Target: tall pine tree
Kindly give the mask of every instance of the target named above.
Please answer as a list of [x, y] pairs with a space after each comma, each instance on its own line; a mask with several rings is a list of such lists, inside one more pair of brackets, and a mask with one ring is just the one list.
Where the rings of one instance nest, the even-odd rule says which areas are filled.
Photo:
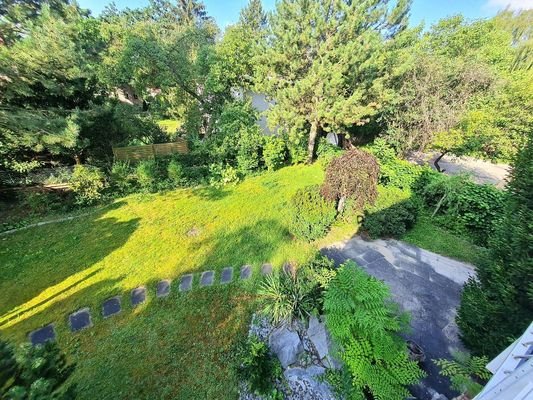
[[349, 127], [366, 124], [394, 94], [389, 88], [388, 82], [394, 72], [392, 66], [397, 40], [405, 30], [410, 1], [372, 0], [362, 2], [345, 0], [283, 0], [278, 3], [270, 23], [269, 44], [264, 54], [261, 71], [263, 85], [262, 90], [276, 102], [269, 113], [270, 122], [286, 130], [295, 141], [302, 140], [307, 130], [308, 160], [313, 161], [317, 137], [324, 131], [344, 132]]
[[533, 134], [530, 134], [527, 145], [518, 155], [514, 164], [508, 189], [508, 197], [505, 211], [491, 244], [491, 260], [477, 269], [478, 279], [469, 281], [464, 290], [458, 316], [458, 324], [461, 330], [463, 340], [474, 353], [494, 357], [523, 332], [533, 318]]

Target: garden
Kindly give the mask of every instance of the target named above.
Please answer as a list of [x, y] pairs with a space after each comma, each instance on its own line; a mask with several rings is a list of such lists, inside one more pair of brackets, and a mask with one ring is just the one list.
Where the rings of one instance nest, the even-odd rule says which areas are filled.
[[[519, 337], [533, 318], [531, 245], [533, 137], [531, 133], [533, 98], [528, 29], [531, 11], [503, 11], [490, 19], [467, 21], [460, 16], [442, 19], [427, 30], [409, 26], [408, 2], [375, 1], [373, 7], [355, 2], [321, 2], [281, 1], [267, 14], [258, 0], [250, 0], [237, 21], [222, 32], [200, 1], [175, 2], [153, 2], [143, 8], [120, 10], [110, 7], [96, 17], [70, 2], [8, 4], [0, 16], [0, 337], [0, 397], [8, 399], [308, 399], [433, 399], [440, 392], [450, 398], [473, 399], [492, 376], [485, 365]], [[437, 163], [447, 153], [510, 164], [506, 187], [476, 183], [469, 174], [449, 175]], [[413, 152], [438, 151], [436, 165], [416, 165], [407, 158]], [[116, 148], [152, 147], [151, 154], [117, 157]], [[187, 145], [165, 155], [156, 154], [153, 147], [178, 141]], [[264, 113], [253, 105], [258, 93], [271, 102]], [[438, 327], [436, 336], [419, 328], [424, 324]]]

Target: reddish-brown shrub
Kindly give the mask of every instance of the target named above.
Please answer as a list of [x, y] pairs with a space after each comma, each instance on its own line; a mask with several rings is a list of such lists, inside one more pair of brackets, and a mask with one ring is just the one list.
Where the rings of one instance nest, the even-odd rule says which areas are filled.
[[379, 165], [374, 156], [360, 149], [352, 149], [331, 161], [327, 168], [325, 180], [321, 188], [321, 193], [326, 199], [338, 202], [338, 210], [341, 211], [345, 204], [346, 199], [353, 199], [357, 209], [361, 209], [367, 204], [373, 204], [377, 197], [377, 186], [379, 171]]

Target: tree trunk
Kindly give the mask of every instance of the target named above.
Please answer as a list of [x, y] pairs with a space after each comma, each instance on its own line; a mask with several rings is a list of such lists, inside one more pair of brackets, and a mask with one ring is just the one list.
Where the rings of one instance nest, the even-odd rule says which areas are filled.
[[319, 134], [320, 126], [319, 128], [319, 124], [317, 121], [313, 121], [310, 129], [308, 141], [308, 163], [310, 164], [314, 161], [315, 157], [316, 140]]
[[448, 150], [444, 150], [436, 159], [435, 158], [434, 165], [438, 172], [445, 172], [445, 170], [441, 169], [440, 165], [438, 164], [441, 159], [448, 153]]
[[343, 196], [339, 199], [337, 207], [337, 211], [339, 214], [344, 210], [346, 202], [346, 196]]

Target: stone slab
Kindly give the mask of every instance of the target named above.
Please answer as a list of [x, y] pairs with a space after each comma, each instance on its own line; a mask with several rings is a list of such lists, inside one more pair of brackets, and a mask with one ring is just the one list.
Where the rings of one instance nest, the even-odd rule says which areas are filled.
[[231, 282], [233, 278], [233, 268], [231, 267], [226, 267], [228, 268], [224, 268], [221, 273], [221, 277], [220, 282], [223, 284], [227, 284]]
[[321, 360], [326, 357], [329, 353], [329, 341], [324, 323], [320, 322], [316, 316], [312, 316], [309, 320], [309, 327], [307, 333], [310, 340], [313, 344]]
[[214, 271], [210, 270], [211, 271], [206, 271], [202, 272], [200, 279], [200, 285], [201, 287], [210, 286], [213, 284], [214, 280]]
[[273, 268], [272, 264], [268, 263], [266, 263], [261, 266], [261, 274], [264, 275], [268, 275], [272, 274], [273, 270]]
[[377, 259], [384, 258], [384, 257], [381, 253], [377, 251], [372, 249], [368, 249], [362, 256], [362, 257], [367, 263], [371, 263], [377, 260]]
[[56, 336], [53, 324], [50, 324], [33, 331], [29, 335], [29, 340], [32, 345], [37, 345], [46, 343], [48, 341], [54, 341]]
[[139, 305], [145, 302], [146, 300], [146, 287], [142, 286], [136, 288], [131, 291], [131, 302], [134, 307]]
[[298, 334], [284, 326], [282, 326], [272, 331], [269, 337], [269, 345], [272, 351], [278, 358], [283, 368], [286, 368], [290, 365], [295, 363], [298, 359], [299, 354], [303, 351], [303, 346]]
[[193, 279], [193, 275], [192, 274], [188, 274], [183, 276], [182, 275], [179, 286], [179, 290], [180, 292], [187, 291], [191, 290], [192, 286]]
[[245, 280], [250, 278], [252, 274], [252, 267], [249, 265], [245, 265], [241, 267], [240, 274], [240, 278], [241, 280]]
[[156, 296], [159, 298], [165, 297], [169, 295], [170, 294], [171, 282], [170, 280], [163, 280], [159, 282], [158, 283], [156, 289]]
[[105, 300], [102, 306], [102, 314], [104, 318], [107, 318], [117, 314], [121, 311], [121, 306], [120, 299], [118, 296]]
[[296, 266], [293, 264], [289, 263], [285, 263], [283, 266], [283, 270], [286, 274], [293, 275], [296, 273]]
[[83, 308], [69, 315], [69, 323], [71, 331], [75, 332], [92, 327], [92, 322], [89, 308]]

